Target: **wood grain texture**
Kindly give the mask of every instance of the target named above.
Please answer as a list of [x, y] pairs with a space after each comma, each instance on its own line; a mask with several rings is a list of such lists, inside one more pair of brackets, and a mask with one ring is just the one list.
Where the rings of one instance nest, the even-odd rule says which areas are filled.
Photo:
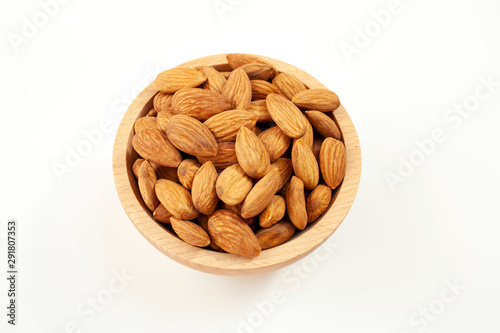
[[[113, 155], [113, 170], [116, 189], [122, 204], [131, 221], [143, 236], [160, 251], [172, 259], [184, 265], [200, 271], [214, 274], [231, 276], [257, 274], [280, 269], [301, 259], [316, 249], [328, 239], [341, 223], [351, 207], [357, 192], [361, 171], [361, 155], [358, 137], [351, 119], [342, 105], [334, 112], [335, 120], [341, 132], [346, 148], [347, 165], [345, 178], [341, 185], [334, 191], [332, 203], [325, 214], [303, 231], [297, 233], [287, 242], [279, 246], [263, 251], [257, 258], [246, 258], [194, 247], [184, 242], [154, 220], [141, 199], [137, 183], [132, 172], [132, 164], [138, 156], [133, 150], [132, 145], [134, 122], [138, 118], [146, 115], [153, 106], [153, 97], [158, 91], [151, 82], [138, 96], [129, 107], [122, 120], [115, 139]], [[306, 72], [284, 62], [263, 56], [259, 56], [275, 66], [278, 70], [295, 76], [310, 88], [327, 88]], [[180, 67], [216, 66], [214, 68], [225, 68], [226, 54], [220, 54], [201, 58], [180, 65]]]

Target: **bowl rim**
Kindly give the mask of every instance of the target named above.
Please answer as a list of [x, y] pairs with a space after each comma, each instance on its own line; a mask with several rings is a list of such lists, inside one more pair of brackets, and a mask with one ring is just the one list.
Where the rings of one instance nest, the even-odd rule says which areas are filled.
[[[127, 164], [127, 157], [133, 150], [130, 144], [135, 121], [158, 91], [152, 82], [136, 97], [124, 115], [118, 129], [115, 139], [113, 150], [113, 170], [115, 185], [121, 203], [130, 220], [141, 234], [154, 246], [160, 251], [172, 259], [184, 265], [203, 272], [222, 275], [246, 275], [262, 273], [282, 268], [303, 258], [321, 245], [329, 238], [342, 222], [353, 204], [359, 184], [361, 172], [361, 154], [358, 136], [351, 120], [345, 109], [342, 105], [334, 111], [334, 117], [339, 126], [346, 149], [346, 173], [343, 181], [337, 191], [335, 200], [327, 212], [316, 221], [314, 225], [307, 228], [300, 235], [277, 247], [265, 250], [256, 258], [245, 258], [231, 254], [218, 252], [192, 246], [182, 241], [161, 227], [143, 207], [137, 199], [130, 182], [131, 171]], [[321, 88], [328, 89], [322, 83], [304, 71], [285, 62], [264, 56], [255, 55], [273, 64], [279, 72], [285, 72], [297, 77], [310, 88]], [[176, 67], [216, 66], [226, 64], [226, 54], [219, 54], [195, 59], [182, 64]]]

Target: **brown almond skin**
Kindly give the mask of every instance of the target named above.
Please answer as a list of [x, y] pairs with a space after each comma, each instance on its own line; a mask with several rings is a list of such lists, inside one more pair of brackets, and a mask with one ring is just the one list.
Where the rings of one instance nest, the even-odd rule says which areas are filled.
[[206, 76], [200, 72], [194, 69], [190, 68], [185, 68], [177, 67], [165, 71], [160, 73], [156, 78], [154, 83], [156, 88], [161, 92], [166, 93], [174, 93], [181, 89], [195, 87], [199, 86], [207, 80]]
[[255, 114], [258, 118], [257, 122], [268, 122], [272, 121], [271, 115], [270, 114], [267, 108], [267, 105], [266, 100], [257, 100], [251, 102], [248, 111], [249, 111]]
[[150, 162], [153, 168], [154, 169], [158, 179], [165, 179], [170, 180], [174, 182], [179, 182], [179, 180], [177, 176], [177, 168], [175, 167], [167, 167], [158, 165], [152, 162]]
[[286, 203], [288, 214], [290, 221], [300, 230], [304, 230], [307, 225], [308, 221], [308, 217], [306, 209], [305, 197], [304, 188], [304, 184], [300, 178], [293, 176], [287, 189], [286, 194]]
[[141, 165], [138, 172], [138, 186], [142, 197], [146, 205], [150, 211], [154, 211], [159, 203], [158, 199], [155, 193], [155, 184], [157, 180], [155, 172], [152, 166], [148, 161], [144, 161]]
[[325, 182], [331, 189], [335, 189], [342, 181], [345, 175], [346, 169], [346, 162], [345, 147], [342, 142], [333, 138], [326, 138], [323, 142], [320, 152], [320, 166], [322, 175]]
[[264, 145], [269, 155], [271, 163], [273, 163], [285, 153], [288, 149], [291, 141], [289, 137], [277, 126], [274, 126], [262, 132], [258, 137]]
[[[173, 167], [167, 167], [158, 165], [152, 162], [150, 162], [150, 163], [152, 167], [155, 172], [158, 179], [165, 179], [170, 180], [174, 182], [178, 182], [179, 181], [177, 177], [177, 168]], [[138, 177], [138, 173], [140, 168], [142, 164], [145, 160], [141, 158], [139, 158], [134, 162], [133, 167], [133, 172], [137, 179]]]
[[245, 219], [250, 218], [256, 216], [262, 212], [269, 204], [272, 200], [274, 195], [278, 189], [279, 181], [279, 175], [278, 170], [274, 169], [257, 182], [252, 189], [248, 194], [243, 202], [241, 209], [241, 216]]
[[314, 189], [318, 185], [320, 172], [318, 164], [313, 152], [309, 146], [305, 143], [303, 139], [299, 139], [294, 143], [292, 150], [292, 162], [295, 175], [303, 181], [305, 189], [310, 190]]
[[247, 110], [250, 104], [252, 96], [251, 84], [247, 74], [243, 69], [238, 68], [233, 71], [227, 80], [223, 90], [222, 95], [229, 99], [231, 103], [233, 109], [238, 109]]
[[174, 94], [168, 94], [160, 92], [158, 92], [155, 96], [153, 102], [153, 106], [156, 111], [159, 112], [163, 111], [166, 107], [171, 107], [171, 102], [173, 95]]
[[296, 228], [292, 223], [285, 221], [276, 224], [268, 228], [261, 229], [257, 231], [256, 236], [262, 249], [263, 250], [275, 247], [284, 243], [290, 239], [294, 235]]
[[321, 146], [323, 142], [324, 139], [319, 136], [315, 136], [313, 143], [312, 150], [318, 163], [319, 163], [319, 157]]
[[283, 96], [276, 94], [269, 94], [266, 99], [266, 104], [269, 112], [274, 122], [282, 129], [285, 134], [291, 138], [299, 138], [305, 134], [307, 127], [305, 120], [301, 111], [291, 102]]
[[149, 161], [163, 166], [172, 167], [177, 167], [182, 160], [181, 154], [169, 140], [166, 135], [155, 129], [145, 129], [134, 135], [132, 143], [135, 150], [140, 156]]
[[171, 216], [170, 221], [173, 229], [180, 239], [193, 246], [200, 247], [207, 247], [210, 243], [210, 239], [207, 233], [200, 226], [193, 222], [179, 219]]
[[197, 69], [207, 77], [207, 81], [202, 85], [205, 89], [219, 93], [222, 93], [223, 88], [226, 81], [226, 78], [218, 71], [213, 67], [211, 66], [203, 66]]
[[145, 160], [141, 158], [139, 158], [135, 160], [132, 167], [133, 172], [136, 178], [138, 178], [139, 172], [140, 167]]
[[154, 211], [153, 213], [153, 217], [156, 221], [167, 224], [170, 224], [170, 217], [172, 217], [172, 214], [160, 203]]
[[340, 140], [341, 134], [339, 129], [334, 120], [324, 113], [319, 111], [306, 111], [305, 113], [315, 129], [325, 138], [330, 137]]
[[264, 64], [260, 63], [251, 63], [240, 66], [239, 69], [244, 70], [247, 74], [250, 80], [262, 80], [266, 81], [274, 77], [276, 74], [274, 67], [271, 65]]
[[201, 166], [195, 175], [193, 180], [191, 193], [194, 206], [201, 213], [205, 215], [211, 215], [216, 209], [218, 201], [216, 190], [217, 172], [211, 161], [208, 161]]
[[292, 102], [300, 108], [308, 110], [315, 110], [324, 112], [333, 111], [340, 106], [340, 102], [338, 96], [333, 92], [327, 89], [308, 89], [297, 94], [292, 98]]
[[257, 126], [253, 128], [252, 131], [257, 137], [262, 133], [262, 130], [258, 127]]
[[194, 177], [196, 173], [202, 165], [195, 159], [184, 159], [179, 165], [177, 171], [177, 175], [180, 182], [186, 189], [191, 190]]
[[[209, 216], [201, 214], [198, 218], [198, 223], [203, 229], [208, 235], [209, 233], [208, 228], [208, 224]], [[212, 241], [211, 241], [209, 246], [214, 250], [220, 252], [226, 252], [222, 249]]]
[[154, 109], [152, 109], [147, 113], [147, 117], [156, 117], [156, 116], [158, 112], [153, 108]]
[[265, 100], [267, 96], [271, 93], [279, 93], [278, 89], [271, 83], [267, 81], [263, 80], [251, 80], [252, 94], [252, 100]]
[[272, 65], [269, 62], [257, 56], [246, 54], [237, 53], [233, 53], [231, 54], [227, 54], [226, 57], [227, 60], [229, 65], [232, 69], [235, 69], [244, 65], [251, 63], [259, 63], [268, 65]]
[[293, 165], [291, 159], [284, 158], [280, 158], [270, 166], [270, 170], [271, 172], [274, 168], [278, 170], [279, 178], [279, 183], [278, 187], [277, 192], [281, 190], [284, 186], [287, 182], [288, 183], [293, 173]]
[[251, 229], [239, 216], [232, 212], [227, 210], [218, 210], [209, 218], [208, 225], [209, 234], [213, 242], [225, 251], [229, 253], [251, 258], [256, 257], [260, 254], [261, 250], [259, 243], [255, 235]]
[[166, 130], [167, 136], [174, 146], [185, 153], [196, 156], [207, 157], [212, 157], [217, 155], [217, 143], [213, 135], [205, 125], [199, 121], [189, 116], [183, 115], [174, 115], [168, 122]]
[[[229, 205], [221, 201], [220, 209], [223, 209], [228, 210], [236, 214], [241, 217], [241, 211], [242, 203], [235, 205]], [[248, 225], [255, 231], [255, 230], [258, 225], [258, 216], [253, 216], [255, 217], [245, 218], [247, 219], [242, 218], [244, 222]]]
[[268, 228], [280, 221], [284, 216], [286, 212], [286, 206], [285, 199], [279, 195], [275, 195], [272, 199], [268, 206], [260, 213], [259, 218], [259, 225], [263, 228]]
[[279, 92], [288, 99], [290, 100], [297, 94], [303, 91], [307, 90], [307, 87], [298, 79], [292, 75], [285, 73], [279, 73], [272, 81], [273, 85], [276, 86]]
[[202, 157], [198, 156], [197, 159], [202, 164], [210, 160], [219, 172], [230, 166], [238, 163], [235, 148], [235, 142], [219, 142], [217, 146], [217, 155], [210, 157]]
[[235, 146], [238, 162], [247, 175], [253, 178], [261, 178], [267, 173], [270, 165], [270, 160], [269, 155], [263, 143], [252, 131], [245, 127], [241, 127], [237, 135]]
[[157, 181], [155, 188], [155, 192], [159, 200], [170, 213], [175, 217], [185, 220], [191, 220], [196, 218], [199, 216], [199, 212], [195, 208], [192, 201], [191, 195], [188, 190], [181, 185], [165, 179], [161, 179]]
[[242, 126], [253, 129], [257, 122], [258, 117], [254, 113], [244, 110], [231, 110], [223, 112], [208, 119], [204, 123], [214, 136], [218, 142], [227, 142], [234, 141], [239, 130]]
[[324, 185], [318, 185], [308, 196], [306, 202], [306, 208], [308, 216], [308, 223], [313, 222], [326, 211], [330, 204], [332, 196], [332, 190], [328, 186]]
[[145, 129], [157, 129], [157, 122], [156, 117], [144, 117], [137, 119], [135, 123], [134, 124], [134, 132], [137, 133]]
[[228, 205], [236, 205], [241, 203], [245, 198], [253, 186], [253, 181], [244, 171], [238, 164], [235, 164], [222, 171], [219, 176], [216, 183], [216, 189], [217, 195], [222, 201]]
[[[302, 116], [304, 116], [306, 124], [306, 130], [305, 134], [301, 137], [299, 139], [303, 139], [306, 144], [307, 144], [311, 149], [314, 141], [314, 131], [313, 127], [311, 123], [305, 114]], [[293, 142], [294, 144], [298, 139], [294, 139]]]
[[181, 114], [190, 116], [198, 120], [204, 121], [215, 115], [227, 110], [231, 109], [231, 103], [229, 99], [225, 97], [220, 93], [204, 89], [196, 88], [189, 88], [187, 89], [182, 89], [175, 93], [172, 99], [172, 106], [175, 114]]
[[158, 112], [156, 119], [157, 125], [157, 129], [164, 133], [166, 132], [166, 127], [170, 118], [174, 116], [173, 109], [171, 108], [166, 108], [162, 111]]

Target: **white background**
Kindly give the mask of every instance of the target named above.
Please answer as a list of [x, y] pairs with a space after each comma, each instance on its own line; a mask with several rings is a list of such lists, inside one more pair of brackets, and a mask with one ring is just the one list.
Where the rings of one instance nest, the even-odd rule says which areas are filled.
[[[500, 85], [488, 91], [480, 81], [484, 77], [500, 83], [500, 3], [496, 0], [400, 0], [399, 10], [379, 32], [372, 13], [388, 9], [390, 0], [285, 1], [221, 0], [231, 8], [219, 14], [213, 0], [195, 1], [88, 1], [70, 0], [60, 6], [46, 22], [38, 0], [2, 1], [0, 9], [1, 85], [0, 176], [1, 266], [5, 272], [6, 222], [11, 217], [19, 220], [19, 269], [18, 326], [6, 325], [7, 283], [0, 273], [1, 332], [336, 332], [340, 333], [499, 332], [500, 291], [499, 138]], [[363, 172], [358, 196], [347, 218], [329, 241], [330, 255], [324, 248], [295, 265], [275, 272], [251, 277], [220, 277], [197, 272], [170, 260], [148, 243], [129, 222], [115, 191], [111, 166], [113, 137], [126, 105], [158, 72], [200, 56], [229, 52], [242, 52], [265, 55], [288, 62], [312, 74], [340, 96], [358, 131], [363, 155]], [[55, 162], [64, 163], [70, 149], [75, 149], [86, 140], [84, 131], [97, 130], [104, 119], [114, 127], [59, 179], [53, 168]], [[108, 285], [121, 270], [133, 277], [121, 291], [106, 299]], [[446, 136], [423, 157], [415, 141], [427, 141], [438, 128]], [[11, 41], [35, 16], [40, 27], [15, 48]], [[397, 175], [402, 159], [420, 162], [391, 187], [386, 175]], [[467, 101], [472, 111], [460, 117], [448, 110]], [[371, 28], [369, 42], [354, 44], [359, 29]], [[93, 313], [85, 304], [98, 296], [108, 302]], [[341, 48], [350, 43], [358, 52], [346, 57]], [[271, 306], [271, 295], [282, 292], [280, 302]], [[475, 99], [476, 87], [484, 95], [482, 100]], [[451, 290], [449, 284], [460, 284], [459, 290]], [[426, 318], [419, 311], [430, 311]]]

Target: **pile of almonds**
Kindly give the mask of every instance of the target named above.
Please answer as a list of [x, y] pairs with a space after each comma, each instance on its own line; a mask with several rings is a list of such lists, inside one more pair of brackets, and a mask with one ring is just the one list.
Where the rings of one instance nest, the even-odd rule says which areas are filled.
[[154, 83], [159, 92], [154, 98], [154, 107], [147, 116], [136, 120], [134, 127], [133, 147], [140, 156], [132, 166], [144, 202], [156, 221], [170, 225], [177, 236], [188, 244], [247, 257], [257, 257], [263, 249], [272, 248], [289, 240], [297, 229], [304, 230], [308, 224], [318, 219], [330, 205], [333, 191], [343, 180], [346, 166], [345, 147], [341, 140], [341, 133], [334, 120], [334, 110], [340, 106], [338, 95], [326, 89], [310, 89], [293, 75], [278, 71], [272, 64], [255, 56], [240, 54], [228, 54], [226, 68], [232, 71], [220, 71], [210, 66], [195, 68], [174, 68], [160, 73]]

